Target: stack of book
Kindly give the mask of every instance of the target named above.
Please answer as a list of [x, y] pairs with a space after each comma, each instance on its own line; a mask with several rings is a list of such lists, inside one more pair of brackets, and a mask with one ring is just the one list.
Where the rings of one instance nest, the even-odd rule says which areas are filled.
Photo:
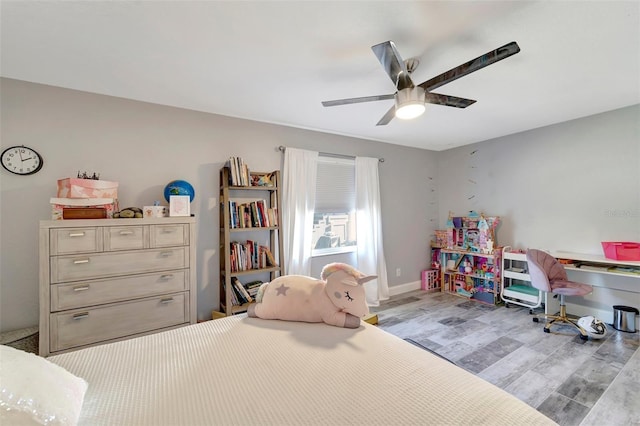
[[269, 248], [251, 240], [247, 240], [245, 243], [233, 242], [230, 243], [230, 251], [231, 271], [234, 272], [266, 268], [272, 266], [277, 266], [276, 260], [273, 254]]
[[235, 277], [231, 278], [233, 292], [231, 293], [232, 305], [241, 305], [247, 303], [251, 303], [255, 301], [258, 291], [263, 282], [259, 280], [253, 281], [246, 284], [242, 284], [240, 280]]
[[230, 170], [229, 177], [230, 175], [230, 180], [229, 184], [232, 186], [251, 186], [251, 178], [249, 169], [241, 157], [230, 157], [229, 161], [227, 162], [227, 166]]
[[277, 215], [277, 208], [268, 208], [265, 200], [259, 200], [243, 203], [238, 203], [233, 200], [229, 200], [230, 216], [230, 228], [268, 227], [278, 226]]
[[247, 290], [250, 296], [255, 300], [260, 287], [263, 283], [263, 281], [259, 280], [255, 280], [244, 284], [244, 286]]

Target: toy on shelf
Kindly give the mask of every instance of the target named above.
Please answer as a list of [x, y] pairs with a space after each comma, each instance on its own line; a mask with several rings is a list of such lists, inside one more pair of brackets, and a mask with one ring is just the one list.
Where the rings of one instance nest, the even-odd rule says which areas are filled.
[[446, 244], [446, 249], [458, 249], [473, 252], [491, 254], [494, 248], [496, 229], [499, 223], [499, 217], [495, 216], [485, 216], [483, 213], [479, 214], [474, 211], [470, 211], [468, 216], [460, 217], [453, 216], [453, 212], [449, 212], [449, 216], [446, 225], [447, 229]]
[[451, 249], [454, 247], [453, 233], [454, 225], [452, 214], [454, 213], [450, 212], [449, 211], [448, 221], [447, 219], [446, 225], [447, 231], [446, 244], [446, 248]]

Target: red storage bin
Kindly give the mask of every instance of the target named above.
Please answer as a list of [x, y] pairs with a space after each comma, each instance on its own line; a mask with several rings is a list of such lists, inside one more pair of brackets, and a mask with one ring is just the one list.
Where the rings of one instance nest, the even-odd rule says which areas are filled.
[[602, 242], [605, 257], [609, 259], [625, 261], [640, 261], [640, 243], [634, 242]]

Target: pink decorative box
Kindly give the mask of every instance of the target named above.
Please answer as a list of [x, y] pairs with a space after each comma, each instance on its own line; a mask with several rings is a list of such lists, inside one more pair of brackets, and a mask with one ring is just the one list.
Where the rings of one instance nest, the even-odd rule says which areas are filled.
[[70, 178], [58, 180], [58, 186], [57, 197], [68, 198], [112, 198], [117, 199], [117, 193], [118, 183], [109, 181], [88, 179]]

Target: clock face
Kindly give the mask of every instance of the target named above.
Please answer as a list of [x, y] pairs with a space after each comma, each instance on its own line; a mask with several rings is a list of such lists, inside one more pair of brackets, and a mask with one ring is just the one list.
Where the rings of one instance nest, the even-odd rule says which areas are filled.
[[29, 175], [37, 172], [43, 167], [43, 158], [34, 150], [25, 146], [14, 146], [4, 150], [1, 155], [1, 162], [3, 167], [9, 172], [20, 175]]

